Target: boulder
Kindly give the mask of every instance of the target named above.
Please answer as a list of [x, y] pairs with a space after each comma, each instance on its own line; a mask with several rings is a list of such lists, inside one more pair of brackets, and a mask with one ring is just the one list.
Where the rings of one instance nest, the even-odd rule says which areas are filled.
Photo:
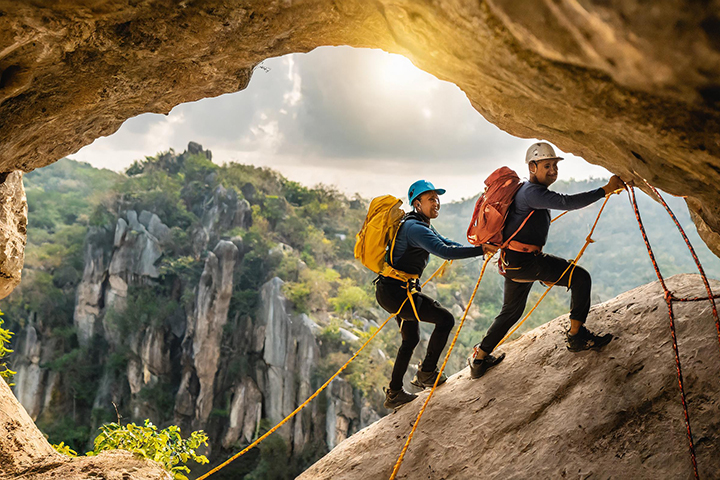
[[[588, 328], [612, 333], [616, 338], [600, 351], [568, 352], [563, 337], [569, 319], [564, 315], [500, 347], [508, 357], [478, 380], [471, 379], [467, 368], [452, 376], [433, 396], [410, 445], [397, 478], [693, 478], [669, 325], [668, 310], [658, 281], [634, 289], [591, 309]], [[707, 301], [678, 303], [674, 306], [680, 355], [700, 478], [714, 478], [720, 469], [717, 447], [720, 442], [720, 413], [716, 399], [720, 396], [718, 333]], [[413, 402], [342, 442], [329, 454], [300, 475], [299, 479], [329, 479], [388, 478], [421, 406], [429, 394], [427, 390]], [[695, 297], [707, 294], [698, 275], [675, 275], [666, 282], [677, 297]], [[712, 282], [713, 291], [720, 291], [720, 282]]]

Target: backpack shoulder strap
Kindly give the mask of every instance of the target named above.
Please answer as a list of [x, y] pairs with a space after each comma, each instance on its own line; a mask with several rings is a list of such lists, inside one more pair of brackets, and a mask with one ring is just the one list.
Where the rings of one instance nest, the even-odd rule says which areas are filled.
[[507, 246], [510, 242], [520, 231], [523, 228], [534, 212], [536, 210], [531, 210], [531, 211], [518, 228], [508, 239], [504, 241], [500, 248], [506, 248]]

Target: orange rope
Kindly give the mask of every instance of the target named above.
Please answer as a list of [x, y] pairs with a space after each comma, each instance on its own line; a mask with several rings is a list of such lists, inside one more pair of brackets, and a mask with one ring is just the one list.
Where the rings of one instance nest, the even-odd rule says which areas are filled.
[[[694, 475], [695, 479], [699, 479], [695, 449], [687, 405], [680, 359], [679, 355], [673, 309], [673, 296], [671, 291], [667, 287], [658, 265], [651, 247], [639, 212], [633, 187], [631, 186], [628, 190], [631, 203], [645, 244], [650, 258], [661, 286], [664, 292], [664, 296], [668, 309], [673, 350], [675, 359], [678, 382], [683, 410], [687, 436], [689, 444], [689, 452]], [[653, 191], [662, 199], [657, 191]], [[670, 214], [669, 207], [665, 206]], [[674, 213], [670, 215], [674, 218]], [[711, 298], [714, 305], [714, 300]], [[652, 189], [650, 185], [646, 183]]]
[[[577, 263], [590, 243], [594, 243], [594, 240], [591, 238], [598, 223], [600, 217], [611, 195], [619, 191], [615, 191], [605, 196], [605, 199], [599, 211], [589, 234], [587, 235], [585, 243], [573, 261], [572, 261], [561, 275], [556, 282], [550, 284], [532, 308], [518, 324], [507, 334], [500, 341], [497, 346], [499, 346], [513, 334], [530, 316], [549, 292], [571, 268], [573, 271]], [[570, 281], [572, 277], [572, 270], [570, 276]]]
[[452, 351], [457, 340], [478, 289], [481, 280], [482, 280], [486, 267], [493, 255], [488, 255], [484, 262], [477, 282], [464, 312], [460, 323], [453, 339], [449, 347], [443, 363], [439, 371], [434, 384], [420, 411], [404, 446], [391, 474], [390, 480], [394, 480], [401, 465], [410, 443], [417, 428], [424, 412], [438, 385], [438, 382], [446, 366]]
[[564, 212], [558, 215], [554, 218], [551, 221], [552, 224], [554, 222], [569, 212], [569, 209], [568, 211], [564, 211]]
[[[229, 458], [229, 459], [198, 478], [197, 480], [204, 480], [228, 465], [240, 457], [259, 444], [291, 419], [304, 408], [316, 397], [354, 360], [375, 337], [389, 321], [392, 318], [399, 314], [408, 299], [405, 299], [396, 313], [390, 315], [344, 365], [338, 369], [336, 373], [329, 378], [325, 383], [304, 402], [285, 418], [266, 433], [238, 453]], [[437, 275], [442, 275], [445, 271], [447, 264], [452, 262], [445, 261], [422, 285], [423, 287], [432, 279]]]

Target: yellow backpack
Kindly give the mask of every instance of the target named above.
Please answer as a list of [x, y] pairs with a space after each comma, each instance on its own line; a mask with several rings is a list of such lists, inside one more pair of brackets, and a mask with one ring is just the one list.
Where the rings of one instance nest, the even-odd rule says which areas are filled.
[[356, 236], [356, 242], [354, 250], [355, 258], [360, 260], [363, 265], [378, 274], [404, 281], [418, 278], [418, 276], [399, 271], [390, 266], [386, 259], [391, 252], [398, 231], [405, 213], [400, 207], [403, 201], [391, 195], [384, 195], [373, 199], [370, 204], [365, 221], [360, 231]]

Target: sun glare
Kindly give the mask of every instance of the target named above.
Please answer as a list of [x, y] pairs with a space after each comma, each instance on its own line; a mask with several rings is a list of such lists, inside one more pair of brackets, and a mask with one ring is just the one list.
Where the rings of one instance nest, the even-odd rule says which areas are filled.
[[419, 80], [423, 76], [423, 72], [412, 64], [410, 60], [402, 55], [394, 54], [386, 54], [377, 67], [378, 77], [379, 83], [389, 88], [401, 88]]

